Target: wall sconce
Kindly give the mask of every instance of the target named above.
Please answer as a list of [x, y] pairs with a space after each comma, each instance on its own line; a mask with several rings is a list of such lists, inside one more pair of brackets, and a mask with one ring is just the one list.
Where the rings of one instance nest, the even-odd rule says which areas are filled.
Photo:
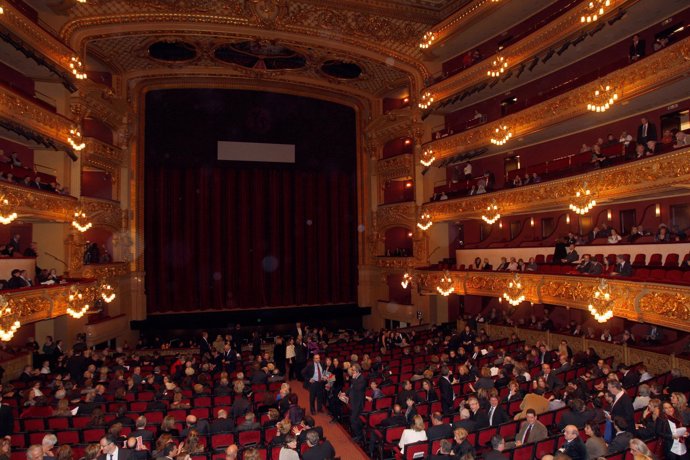
[[661, 215], [661, 208], [659, 203], [658, 202], [655, 206], [655, 215], [656, 217], [660, 217]]
[[612, 213], [611, 209], [608, 209], [607, 212], [607, 219], [608, 221], [612, 221]]
[[499, 221], [499, 228], [502, 229], [503, 227], [502, 221], [503, 220]]
[[569, 224], [571, 223], [570, 215], [568, 214], [566, 214], [566, 223]]
[[534, 227], [535, 224], [534, 219], [532, 216], [530, 219], [530, 226], [533, 227]]

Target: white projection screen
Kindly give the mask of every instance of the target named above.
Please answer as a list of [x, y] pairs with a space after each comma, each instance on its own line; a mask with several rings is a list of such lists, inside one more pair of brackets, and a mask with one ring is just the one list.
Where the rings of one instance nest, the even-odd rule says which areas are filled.
[[245, 142], [217, 141], [217, 154], [218, 160], [225, 161], [258, 162], [285, 163], [295, 163], [295, 144], [251, 143]]

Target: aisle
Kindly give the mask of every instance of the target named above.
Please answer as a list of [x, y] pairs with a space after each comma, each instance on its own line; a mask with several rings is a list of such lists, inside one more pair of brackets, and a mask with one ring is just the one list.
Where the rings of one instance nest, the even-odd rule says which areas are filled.
[[[347, 431], [339, 423], [329, 423], [331, 419], [329, 413], [321, 412], [314, 416], [316, 425], [323, 427], [324, 435], [332, 444], [336, 452], [336, 456], [344, 460], [369, 460], [368, 456], [361, 448], [361, 447], [352, 441]], [[303, 387], [302, 382], [296, 381], [289, 381], [292, 391], [298, 395], [300, 406], [306, 409], [309, 414], [309, 392]]]

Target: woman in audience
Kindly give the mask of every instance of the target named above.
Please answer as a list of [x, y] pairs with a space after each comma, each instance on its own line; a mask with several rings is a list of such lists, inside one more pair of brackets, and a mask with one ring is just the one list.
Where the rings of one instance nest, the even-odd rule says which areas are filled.
[[73, 455], [72, 448], [68, 445], [62, 445], [57, 449], [56, 454], [56, 460], [73, 460]]
[[686, 458], [687, 450], [685, 443], [686, 436], [676, 431], [683, 427], [683, 422], [676, 415], [673, 405], [669, 402], [664, 402], [662, 406], [663, 416], [658, 416], [661, 420], [665, 419], [665, 423], [657, 425], [656, 435], [661, 438], [664, 452], [665, 459], [670, 460], [682, 459]]
[[183, 451], [190, 455], [194, 455], [199, 453], [204, 452], [205, 448], [204, 444], [200, 440], [198, 431], [194, 429], [190, 429], [184, 442], [184, 446]]
[[615, 229], [611, 228], [611, 233], [609, 237], [608, 238], [608, 243], [611, 244], [616, 244], [621, 241], [622, 237], [619, 235]]
[[438, 401], [438, 395], [436, 391], [433, 387], [431, 380], [425, 378], [422, 382], [422, 388], [424, 392], [424, 401], [429, 402], [433, 402]]
[[10, 460], [11, 456], [11, 439], [6, 438], [2, 438], [1, 440], [0, 438], [0, 460]]
[[284, 419], [276, 424], [277, 432], [276, 430], [276, 435], [273, 439], [271, 444], [274, 446], [283, 445], [288, 435], [290, 435], [292, 430], [292, 425], [288, 419]]
[[99, 444], [88, 444], [84, 450], [84, 456], [79, 460], [95, 460], [100, 456], [101, 452], [101, 448]]
[[476, 257], [473, 264], [469, 267], [473, 270], [481, 270], [482, 268], [482, 262], [481, 258], [477, 257]]
[[105, 423], [103, 411], [100, 407], [97, 407], [92, 410], [90, 421], [85, 426], [90, 429], [95, 428], [100, 428], [105, 427]]
[[522, 180], [520, 176], [518, 175], [516, 175], [513, 180], [512, 183], [513, 187], [518, 187], [522, 186]]
[[680, 420], [682, 420], [683, 426], [690, 426], [690, 409], [688, 405], [687, 399], [684, 393], [678, 392], [673, 392], [671, 395], [671, 403], [675, 409], [675, 412]]
[[607, 445], [602, 436], [598, 424], [588, 423], [585, 425], [584, 432], [588, 438], [585, 444], [589, 460], [594, 460], [607, 455], [608, 451]]
[[69, 407], [69, 401], [65, 398], [58, 400], [57, 406], [54, 412], [53, 411], [53, 416], [62, 416], [60, 417], [68, 416], [68, 417], [73, 415]]
[[[176, 428], [176, 422], [173, 416], [167, 415], [163, 420], [159, 432], [162, 436], [165, 434], [174, 437], [179, 437], [179, 432]], [[154, 457], [155, 459], [155, 454]]]
[[523, 394], [519, 387], [519, 383], [515, 380], [511, 380], [508, 384], [508, 393], [503, 400], [504, 403], [509, 403], [515, 401], [521, 400], [523, 398]]
[[300, 459], [299, 455], [296, 450], [297, 448], [297, 439], [293, 434], [289, 434], [285, 436], [285, 440], [280, 450], [278, 460], [298, 460]]
[[671, 236], [666, 225], [662, 224], [659, 227], [657, 232], [655, 236], [655, 242], [671, 242]]
[[[169, 433], [164, 433], [159, 436], [156, 442], [155, 449], [152, 453], [153, 458], [163, 457], [164, 455], [163, 453], [167, 445], [174, 442], [172, 437]], [[163, 422], [165, 424], [165, 418]], [[97, 446], [100, 448], [97, 443], [96, 447]]]
[[427, 439], [423, 417], [419, 415], [415, 415], [410, 428], [404, 430], [401, 436], [399, 443], [399, 448], [404, 455], [406, 445], [415, 443], [421, 441], [426, 441]]
[[481, 389], [488, 390], [494, 388], [494, 380], [492, 379], [491, 372], [488, 366], [481, 367], [480, 375], [475, 383], [470, 385], [471, 391], [475, 392]]
[[280, 418], [280, 414], [276, 408], [270, 408], [267, 413], [267, 416], [268, 420], [263, 424], [263, 428], [270, 428], [276, 426]]
[[632, 454], [634, 460], [656, 460], [655, 456], [643, 441], [637, 438], [632, 438], [629, 442], [630, 453]]

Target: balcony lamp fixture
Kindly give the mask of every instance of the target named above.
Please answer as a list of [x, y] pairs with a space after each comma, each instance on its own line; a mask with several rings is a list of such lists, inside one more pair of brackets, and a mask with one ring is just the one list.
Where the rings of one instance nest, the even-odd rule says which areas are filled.
[[89, 222], [86, 214], [83, 210], [79, 209], [74, 214], [74, 218], [72, 222], [72, 226], [80, 232], [84, 232], [88, 230], [93, 226], [91, 222]]
[[425, 167], [429, 167], [436, 159], [433, 150], [430, 148], [426, 148], [422, 153], [422, 158], [420, 159], [420, 163]]
[[0, 15], [3, 14], [4, 14], [4, 10], [2, 6], [0, 4]]
[[79, 58], [73, 55], [70, 60], [70, 68], [73, 74], [78, 80], [82, 80], [87, 78], [87, 74], [83, 72], [83, 64]]
[[592, 101], [587, 104], [587, 110], [600, 113], [606, 112], [619, 98], [618, 92], [610, 85], [602, 85], [594, 91], [594, 95]]
[[435, 33], [431, 31], [427, 31], [424, 35], [421, 42], [419, 43], [419, 47], [422, 49], [428, 49], [435, 41], [437, 37]]
[[614, 1], [612, 0], [592, 0], [586, 5], [584, 9], [584, 13], [581, 17], [581, 23], [589, 23], [596, 22], [600, 18], [606, 13], [606, 9], [610, 7]]
[[613, 299], [610, 288], [605, 279], [600, 279], [599, 286], [594, 290], [592, 298], [588, 307], [589, 310], [597, 322], [604, 323], [613, 317], [613, 307], [612, 309]]
[[507, 125], [496, 127], [495, 132], [496, 137], [492, 137], [490, 140], [492, 144], [500, 146], [505, 144], [514, 134], [508, 129]]
[[569, 209], [580, 215], [584, 215], [588, 213], [592, 208], [596, 206], [596, 201], [594, 198], [594, 194], [587, 188], [587, 184], [585, 182], [582, 187], [577, 191], [575, 195], [574, 202], [569, 205]]
[[419, 228], [423, 231], [425, 231], [429, 229], [433, 224], [431, 217], [431, 215], [426, 211], [421, 214], [419, 221], [417, 223], [418, 228]]
[[84, 316], [90, 307], [88, 302], [84, 301], [84, 297], [82, 292], [77, 288], [73, 287], [68, 298], [68, 305], [67, 312], [72, 318], [78, 319]]
[[14, 312], [9, 303], [8, 299], [4, 296], [0, 295], [0, 341], [8, 342], [12, 339], [16, 331], [20, 328], [21, 324], [17, 317], [16, 312]]
[[104, 282], [101, 286], [101, 298], [107, 303], [111, 303], [116, 297], [115, 291], [111, 285]]
[[508, 62], [504, 56], [498, 55], [492, 62], [492, 68], [487, 71], [487, 75], [494, 78], [499, 76], [503, 74], [508, 67]]
[[452, 279], [449, 272], [448, 273], [447, 269], [442, 277], [439, 281], [439, 285], [437, 287], [437, 291], [442, 295], [446, 297], [450, 295], [450, 294], [454, 292], [454, 288]]
[[401, 287], [402, 285], [403, 289], [407, 289], [410, 284], [411, 284], [413, 277], [408, 273], [404, 273], [401, 283]]
[[69, 130], [68, 142], [72, 147], [76, 151], [80, 151], [84, 149], [86, 145], [83, 141], [81, 131], [77, 128], [73, 128]]
[[421, 95], [420, 99], [420, 102], [418, 103], [418, 107], [423, 110], [425, 110], [430, 107], [433, 103], [435, 99], [432, 93], [428, 91], [426, 91]]
[[498, 205], [494, 201], [491, 205], [487, 206], [487, 214], [481, 216], [483, 221], [484, 220], [487, 224], [492, 225], [501, 218], [500, 209]]
[[509, 304], [513, 306], [517, 306], [521, 304], [525, 300], [524, 289], [523, 285], [521, 282], [520, 277], [518, 273], [514, 273], [513, 280], [509, 282], [507, 287], [502, 296], [499, 300], [505, 299]]
[[0, 221], [3, 225], [7, 225], [14, 221], [18, 217], [17, 213], [12, 210], [9, 204], [8, 199], [1, 195], [0, 200]]

